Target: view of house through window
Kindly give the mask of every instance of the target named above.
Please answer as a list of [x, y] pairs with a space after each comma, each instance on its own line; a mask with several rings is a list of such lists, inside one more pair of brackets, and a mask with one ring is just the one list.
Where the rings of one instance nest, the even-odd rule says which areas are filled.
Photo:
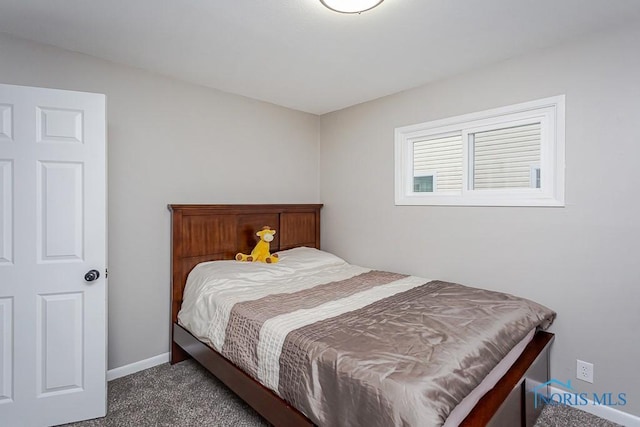
[[[470, 166], [473, 172], [469, 188], [477, 190], [503, 188], [540, 188], [541, 122], [529, 124], [488, 130], [465, 134], [470, 151]], [[461, 191], [462, 184], [463, 147], [467, 144], [463, 144], [462, 134], [439, 136], [413, 142], [413, 162], [414, 192]]]
[[[541, 138], [540, 133], [541, 127], [540, 122], [526, 125], [473, 133], [469, 135], [470, 144], [473, 148], [473, 159], [471, 163], [473, 168], [473, 184], [471, 188], [478, 190], [484, 189], [507, 188], [539, 188]], [[536, 180], [531, 179], [532, 174], [537, 170]]]
[[462, 187], [462, 151], [463, 147], [461, 133], [451, 135], [434, 137], [414, 142], [413, 147], [413, 164], [414, 192], [456, 191], [460, 191]]

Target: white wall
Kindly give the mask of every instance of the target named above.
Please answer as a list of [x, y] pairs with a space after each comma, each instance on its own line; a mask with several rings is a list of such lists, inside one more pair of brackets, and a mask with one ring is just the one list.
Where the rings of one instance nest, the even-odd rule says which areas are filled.
[[0, 83], [16, 84], [105, 93], [107, 97], [108, 121], [108, 167], [109, 315], [109, 368], [115, 368], [165, 353], [169, 350], [170, 215], [166, 207], [170, 203], [315, 203], [319, 202], [318, 183], [319, 120], [316, 116], [181, 82], [94, 58], [10, 37], [0, 33]]
[[[631, 28], [612, 34], [602, 34], [523, 57], [353, 107], [321, 117], [321, 198], [323, 202], [323, 247], [358, 264], [505, 291], [536, 300], [559, 312], [552, 330], [557, 335], [552, 351], [552, 376], [563, 381], [569, 378], [581, 392], [627, 392], [628, 405], [617, 409], [640, 415], [640, 332], [640, 257], [640, 200], [637, 196], [640, 183], [640, 30]], [[446, 207], [394, 206], [394, 128], [550, 96], [566, 93], [566, 208]], [[595, 364], [595, 383], [591, 385], [575, 379], [577, 357]]]

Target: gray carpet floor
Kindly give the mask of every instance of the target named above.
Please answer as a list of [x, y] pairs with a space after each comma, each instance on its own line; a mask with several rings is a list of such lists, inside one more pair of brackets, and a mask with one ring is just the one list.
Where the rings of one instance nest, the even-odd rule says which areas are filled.
[[[269, 425], [263, 419], [215, 378], [194, 361], [190, 360], [172, 366], [165, 364], [121, 378], [110, 382], [108, 390], [108, 415], [104, 418], [65, 425], [76, 427], [94, 427], [101, 426], [118, 427], [177, 426], [256, 427]], [[618, 425], [573, 408], [560, 406], [546, 406], [535, 427], [613, 427]]]

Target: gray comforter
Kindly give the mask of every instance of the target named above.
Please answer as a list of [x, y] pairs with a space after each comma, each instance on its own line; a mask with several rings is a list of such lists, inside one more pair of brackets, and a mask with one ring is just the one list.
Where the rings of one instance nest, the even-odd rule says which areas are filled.
[[[506, 294], [439, 281], [418, 284], [350, 310], [339, 309], [335, 315], [314, 314], [314, 310], [333, 310], [331, 302], [358, 300], [358, 296], [374, 292], [381, 287], [415, 278], [394, 273], [367, 271], [345, 279], [323, 283], [294, 292], [270, 294], [263, 297], [234, 304], [230, 311], [221, 353], [252, 376], [271, 388], [320, 426], [441, 426], [451, 412], [483, 379], [517, 343], [536, 327], [546, 328], [556, 316], [554, 312], [534, 302]], [[316, 316], [320, 320], [303, 322], [301, 327], [290, 327], [280, 340], [270, 338], [265, 325], [287, 324], [289, 317]], [[278, 366], [269, 366], [260, 355], [275, 352]]]

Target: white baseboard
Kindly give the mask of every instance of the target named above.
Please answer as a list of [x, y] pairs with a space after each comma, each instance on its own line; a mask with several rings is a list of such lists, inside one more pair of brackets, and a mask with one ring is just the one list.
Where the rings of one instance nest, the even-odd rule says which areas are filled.
[[[627, 413], [613, 407], [604, 405], [598, 405], [589, 399], [587, 405], [574, 406], [579, 409], [615, 423], [628, 427], [640, 427], [640, 417]], [[561, 394], [566, 393], [566, 391], [552, 386], [549, 387], [550, 393], [557, 393]]]
[[107, 382], [127, 375], [147, 369], [165, 363], [169, 362], [170, 353], [169, 352], [136, 362], [120, 367], [112, 369], [107, 371]]

